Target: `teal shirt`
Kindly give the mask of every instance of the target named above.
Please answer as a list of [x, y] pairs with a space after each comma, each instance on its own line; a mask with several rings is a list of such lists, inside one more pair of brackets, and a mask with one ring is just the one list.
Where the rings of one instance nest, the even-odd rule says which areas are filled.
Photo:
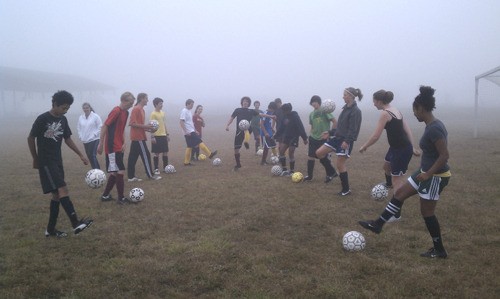
[[333, 115], [330, 113], [326, 113], [318, 109], [319, 110], [314, 110], [310, 113], [309, 118], [309, 123], [311, 126], [311, 130], [310, 135], [313, 139], [318, 140], [322, 140], [321, 136], [323, 132], [328, 131], [330, 130], [331, 126], [331, 120], [334, 119]]

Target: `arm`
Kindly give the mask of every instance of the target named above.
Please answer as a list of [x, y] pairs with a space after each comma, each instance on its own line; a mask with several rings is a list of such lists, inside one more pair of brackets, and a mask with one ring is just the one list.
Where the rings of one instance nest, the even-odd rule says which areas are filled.
[[390, 120], [390, 114], [389, 116], [387, 112], [382, 112], [377, 123], [375, 130], [371, 136], [366, 143], [362, 145], [358, 152], [362, 153], [365, 152], [368, 148], [369, 147], [377, 142], [381, 135], [387, 122]]
[[442, 138], [437, 140], [434, 144], [439, 154], [438, 158], [437, 159], [430, 169], [417, 175], [417, 180], [421, 181], [425, 181], [431, 177], [439, 171], [439, 170], [443, 168], [449, 158], [449, 153], [448, 151], [446, 139]]
[[33, 167], [34, 169], [38, 169], [39, 168], [38, 161], [38, 157], [36, 148], [35, 137], [34, 137], [31, 135], [29, 135], [27, 139], [29, 149], [33, 159]]
[[183, 134], [186, 135], [187, 135], [187, 131], [185, 125], [185, 121], [184, 119], [180, 119], [180, 126], [183, 131]]
[[88, 159], [84, 156], [82, 154], [78, 148], [73, 141], [71, 137], [69, 137], [65, 139], [65, 142], [69, 148], [73, 150], [80, 158], [85, 165], [88, 165], [89, 163]]
[[98, 145], [97, 152], [98, 154], [102, 154], [103, 150], [103, 144], [105, 140], [108, 128], [109, 127], [105, 124], [103, 124], [101, 128], [100, 135], [99, 143]]
[[225, 129], [227, 130], [225, 131], [229, 131], [229, 127], [233, 121], [234, 121], [235, 117], [231, 116], [230, 119], [229, 119]]

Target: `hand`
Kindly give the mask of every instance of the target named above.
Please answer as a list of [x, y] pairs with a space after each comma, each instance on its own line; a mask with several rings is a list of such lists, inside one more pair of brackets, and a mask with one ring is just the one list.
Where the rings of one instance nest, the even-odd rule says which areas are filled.
[[344, 151], [345, 150], [347, 149], [349, 145], [344, 141], [343, 141], [341, 145], [341, 147]]
[[308, 139], [306, 138], [307, 139], [303, 139], [304, 146], [305, 145], [309, 144], [308, 143]]
[[419, 156], [421, 155], [421, 150], [416, 148], [413, 148], [413, 155], [418, 157]]
[[35, 169], [39, 169], [39, 165], [37, 157], [36, 159], [33, 159], [33, 168]]
[[84, 164], [84, 165], [88, 165], [89, 163], [88, 159], [86, 157], [82, 156], [80, 156], [80, 158]]
[[420, 182], [428, 180], [430, 178], [430, 174], [429, 176], [426, 172], [422, 172], [416, 176], [416, 179]]
[[229, 126], [226, 126], [225, 130], [228, 131], [229, 131]]
[[156, 138], [155, 137], [151, 137], [151, 140], [152, 144], [156, 144]]
[[330, 132], [326, 131], [321, 134], [321, 138], [327, 140], [329, 137], [329, 133]]
[[103, 146], [101, 142], [100, 141], [98, 145], [97, 152], [100, 156], [101, 155], [103, 151]]
[[367, 149], [366, 147], [362, 146], [359, 150], [360, 153], [364, 153]]

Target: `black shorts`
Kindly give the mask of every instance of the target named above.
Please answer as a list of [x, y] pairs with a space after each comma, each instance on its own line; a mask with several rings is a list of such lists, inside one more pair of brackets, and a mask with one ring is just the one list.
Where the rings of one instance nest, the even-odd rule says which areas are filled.
[[310, 136], [309, 137], [309, 142], [308, 153], [308, 157], [317, 158], [316, 155], [316, 151], [324, 144], [326, 140], [322, 139], [318, 140], [313, 138]]
[[347, 142], [349, 146], [348, 147], [347, 149], [342, 149], [341, 146], [344, 141], [345, 141], [344, 138], [340, 137], [333, 137], [328, 140], [328, 141], [324, 143], [324, 145], [330, 148], [334, 151], [335, 151], [337, 156], [346, 156], [349, 158], [353, 148], [354, 141], [348, 142]]
[[168, 144], [168, 140], [167, 136], [155, 136], [155, 138], [156, 142], [151, 144], [151, 152], [154, 153], [164, 153], [169, 151]]
[[245, 136], [245, 135], [244, 131], [238, 130], [238, 131], [235, 136], [234, 141], [234, 149], [240, 149], [242, 146]]
[[297, 148], [299, 144], [299, 137], [284, 136], [281, 142], [286, 144], [290, 146], [296, 147]]
[[191, 132], [190, 135], [186, 135], [184, 136], [186, 141], [187, 147], [190, 148], [194, 148], [198, 146], [202, 141], [199, 135], [195, 132]]
[[55, 192], [60, 188], [66, 186], [64, 179], [64, 171], [63, 167], [62, 162], [57, 162], [49, 163], [46, 165], [40, 166], [39, 171], [40, 180], [42, 188], [44, 194]]
[[265, 146], [267, 148], [274, 148], [276, 147], [276, 143], [274, 139], [272, 137], [268, 136], [262, 136], [263, 140], [263, 146]]
[[110, 153], [106, 155], [106, 166], [107, 172], [117, 172], [120, 170], [125, 170], [124, 161], [124, 153], [122, 152], [116, 152], [114, 153]]

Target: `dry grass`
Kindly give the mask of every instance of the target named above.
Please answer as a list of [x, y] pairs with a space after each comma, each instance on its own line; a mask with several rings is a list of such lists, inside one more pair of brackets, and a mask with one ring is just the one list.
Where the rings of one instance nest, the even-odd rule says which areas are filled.
[[[420, 215], [417, 198], [406, 202], [402, 222], [389, 224], [381, 235], [374, 235], [357, 226], [357, 220], [376, 217], [386, 204], [370, 200], [368, 193], [372, 185], [382, 180], [380, 161], [386, 148], [386, 141], [382, 140], [365, 155], [355, 153], [348, 166], [354, 195], [341, 199], [334, 195], [339, 189], [339, 181], [326, 185], [322, 181], [322, 166], [316, 163], [316, 180], [309, 184], [293, 184], [289, 179], [271, 176], [269, 167], [258, 165], [258, 159], [249, 151], [243, 152], [243, 170], [233, 173], [232, 139], [234, 132], [221, 131], [222, 123], [209, 128], [205, 134], [206, 144], [219, 150], [224, 165], [215, 168], [208, 162], [200, 162], [193, 168], [181, 167], [184, 143], [181, 136], [173, 136], [171, 160], [179, 172], [156, 182], [126, 183], [126, 190], [138, 186], [146, 191], [146, 199], [140, 205], [120, 206], [112, 202], [103, 203], [98, 200], [101, 191], [88, 189], [82, 182], [86, 167], [77, 163], [74, 154], [64, 149], [65, 166], [72, 199], [80, 216], [91, 215], [95, 220], [94, 227], [76, 237], [72, 235], [63, 240], [45, 239], [43, 232], [48, 216], [48, 197], [41, 194], [37, 172], [33, 171], [25, 139], [31, 119], [19, 125], [21, 133], [2, 145], [0, 160], [2, 166], [0, 228], [0, 298], [167, 298], [171, 297], [326, 298], [389, 298], [412, 297], [445, 298], [500, 298], [499, 270], [500, 238], [498, 232], [500, 143], [498, 122], [478, 139], [471, 139], [471, 128], [449, 117], [443, 118], [449, 129], [453, 176], [437, 209], [449, 257], [446, 261], [421, 259], [418, 254], [432, 245]], [[367, 248], [361, 253], [347, 253], [341, 247], [341, 237], [349, 230], [360, 230], [367, 238]], [[305, 171], [305, 146], [300, 146], [297, 156], [297, 169]], [[366, 118], [360, 139], [365, 140], [370, 132], [370, 119]], [[65, 230], [70, 226], [67, 218], [62, 211], [58, 227]], [[416, 137], [420, 136], [423, 125], [412, 123]], [[137, 163], [138, 175], [143, 177], [141, 161]], [[411, 170], [417, 167], [419, 159], [413, 159]]]

